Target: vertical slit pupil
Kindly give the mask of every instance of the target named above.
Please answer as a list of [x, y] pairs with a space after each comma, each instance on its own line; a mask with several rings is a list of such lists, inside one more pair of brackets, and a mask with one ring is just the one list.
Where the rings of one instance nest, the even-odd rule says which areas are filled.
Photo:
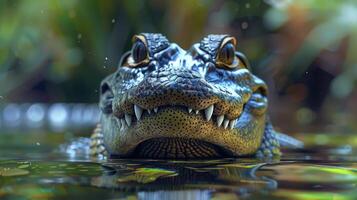
[[234, 60], [235, 52], [233, 44], [229, 43], [225, 45], [224, 46], [221, 50], [220, 53], [220, 57], [222, 60], [224, 62], [229, 65], [232, 64]]
[[143, 61], [146, 58], [147, 54], [147, 50], [144, 43], [142, 41], [138, 40], [134, 43], [134, 45], [132, 51], [132, 55], [135, 62], [136, 63]]

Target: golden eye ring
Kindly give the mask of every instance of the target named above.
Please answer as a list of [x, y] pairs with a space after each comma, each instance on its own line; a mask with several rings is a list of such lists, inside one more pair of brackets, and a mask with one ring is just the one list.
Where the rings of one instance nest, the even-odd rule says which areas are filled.
[[216, 66], [227, 69], [237, 69], [243, 66], [244, 66], [236, 55], [236, 46], [237, 42], [235, 38], [233, 37], [225, 37], [221, 43], [216, 55], [215, 62]]
[[131, 67], [137, 67], [145, 65], [149, 63], [150, 62], [149, 55], [149, 51], [147, 46], [147, 42], [144, 36], [142, 35], [135, 35], [132, 40], [133, 40], [133, 45], [129, 55], [127, 58], [125, 64], [124, 62], [124, 66]]

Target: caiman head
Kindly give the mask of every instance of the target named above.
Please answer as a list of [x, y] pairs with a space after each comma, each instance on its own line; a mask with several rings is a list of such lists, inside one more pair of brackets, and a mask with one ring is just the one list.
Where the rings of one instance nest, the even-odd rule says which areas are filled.
[[143, 33], [133, 37], [133, 45], [131, 50], [123, 55], [116, 72], [110, 75], [102, 81], [100, 91], [101, 122], [104, 138], [104, 144], [111, 156], [126, 157], [157, 158], [204, 158], [238, 156], [254, 154], [260, 146], [265, 128], [267, 104], [267, 88], [265, 83], [250, 72], [248, 61], [242, 54], [236, 50], [236, 39], [228, 35], [209, 35], [186, 51], [181, 48], [176, 44], [170, 42], [160, 34], [153, 34]]

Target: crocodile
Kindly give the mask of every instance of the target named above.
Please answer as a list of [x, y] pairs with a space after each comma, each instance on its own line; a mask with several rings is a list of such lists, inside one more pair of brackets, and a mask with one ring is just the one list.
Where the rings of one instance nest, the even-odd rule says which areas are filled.
[[90, 148], [90, 153], [92, 157], [119, 158], [189, 159], [198, 159], [255, 156], [260, 157], [272, 157], [281, 155], [280, 146], [301, 147], [303, 143], [293, 138], [275, 131], [267, 115], [268, 101], [267, 97], [268, 89], [264, 81], [253, 74], [248, 60], [244, 54], [236, 50], [237, 46], [237, 38], [226, 34], [212, 34], [205, 37], [199, 42], [194, 44], [187, 50], [182, 49], [179, 45], [172, 43], [164, 36], [158, 33], [141, 33], [133, 37], [132, 49], [122, 55], [117, 70], [105, 78], [100, 85], [100, 98], [99, 105], [101, 112], [100, 120], [91, 137]]

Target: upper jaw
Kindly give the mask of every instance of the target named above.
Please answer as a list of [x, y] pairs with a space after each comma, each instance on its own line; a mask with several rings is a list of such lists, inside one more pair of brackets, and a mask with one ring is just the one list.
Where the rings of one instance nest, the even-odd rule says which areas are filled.
[[264, 114], [267, 106], [266, 96], [258, 90], [253, 93], [242, 94], [233, 96], [221, 94], [221, 96], [226, 96], [231, 98], [229, 100], [223, 99], [214, 93], [212, 92], [207, 92], [203, 95], [193, 95], [200, 92], [198, 91], [187, 91], [183, 90], [179, 91], [167, 91], [147, 96], [143, 95], [140, 91], [134, 90], [136, 95], [125, 95], [120, 99], [115, 100], [113, 106], [114, 115], [116, 118], [121, 129], [131, 127], [148, 117], [153, 117], [159, 112], [169, 108], [179, 109], [185, 111], [187, 115], [198, 115], [202, 116], [202, 120], [208, 122], [212, 121], [218, 127], [225, 129], [233, 129], [244, 109], [246, 105], [250, 108], [249, 111], [259, 115]]
[[[207, 118], [209, 119], [213, 116], [224, 116], [230, 120], [233, 120], [237, 118], [241, 115], [244, 105], [247, 102], [246, 95], [222, 95], [218, 96], [213, 92], [204, 92], [204, 94], [200, 93], [200, 91], [190, 90], [182, 90], [164, 91], [160, 93], [160, 91], [154, 91], [157, 92], [150, 95], [142, 95], [141, 91], [132, 92], [133, 95], [121, 95], [116, 99], [113, 100], [113, 112], [116, 117], [122, 118], [126, 115], [135, 116], [137, 120], [144, 113], [150, 114], [163, 107], [170, 107], [168, 106], [181, 107], [188, 111], [202, 111], [203, 115], [206, 116], [205, 110], [207, 110]], [[226, 96], [225, 100], [222, 96]]]
[[[260, 137], [260, 131], [259, 127], [263, 126], [264, 120], [264, 112], [255, 113], [256, 107], [255, 103], [257, 99], [251, 97], [248, 101], [242, 104], [238, 103], [235, 104], [224, 101], [212, 101], [214, 102], [197, 108], [180, 104], [152, 105], [149, 107], [127, 101], [127, 104], [115, 104], [118, 105], [129, 105], [127, 109], [123, 109], [121, 114], [114, 112], [114, 115], [104, 116], [114, 120], [104, 120], [103, 123], [108, 123], [107, 132], [110, 132], [106, 140], [110, 143], [116, 138], [120, 138], [119, 142], [113, 144], [110, 148], [113, 153], [120, 155], [127, 155], [137, 147], [140, 143], [149, 139], [174, 137], [183, 138], [191, 138], [205, 141], [220, 146], [233, 152], [238, 155], [240, 152], [244, 153], [250, 153], [259, 146], [239, 132], [253, 131], [255, 137]], [[221, 109], [218, 106], [225, 103], [229, 104], [227, 108]], [[232, 111], [239, 114], [234, 118], [230, 118]], [[168, 116], [168, 113], [174, 111], [174, 116]], [[241, 147], [249, 145], [248, 150]], [[241, 106], [239, 111], [234, 109]], [[186, 131], [189, 126], [190, 132]], [[252, 120], [258, 123], [251, 123]], [[228, 111], [225, 113], [220, 113], [223, 111]], [[118, 127], [113, 129], [113, 125]], [[179, 120], [175, 117], [180, 116]], [[127, 110], [131, 112], [123, 112]]]
[[[218, 115], [211, 114], [212, 106], [198, 111], [196, 115], [196, 110], [192, 109], [192, 112], [188, 107], [180, 106], [164, 106], [151, 110], [145, 109], [133, 104], [134, 115], [125, 115], [121, 118], [113, 116], [109, 117], [117, 120], [104, 120], [103, 123], [115, 123], [117, 127], [114, 129], [110, 126], [105, 126], [111, 134], [107, 134], [107, 141], [111, 145], [114, 138], [121, 138], [109, 148], [115, 154], [124, 156], [129, 155], [137, 148], [139, 144], [150, 139], [161, 138], [171, 138], [194, 139], [201, 140], [213, 144], [230, 151], [237, 155], [251, 153], [257, 147], [260, 135], [261, 128], [264, 121], [264, 115], [255, 117], [251, 117], [250, 109], [248, 103], [241, 115], [235, 119], [228, 119], [225, 115], [222, 120]], [[253, 135], [246, 138], [244, 133], [248, 131]], [[248, 138], [257, 137], [257, 141]], [[251, 123], [251, 120], [257, 120], [256, 123]], [[218, 126], [218, 119], [220, 119], [220, 126]], [[250, 148], [244, 150], [245, 145]], [[207, 122], [207, 116], [211, 118]], [[213, 110], [215, 109], [213, 105]]]
[[215, 114], [215, 104], [212, 104], [207, 107], [203, 109], [195, 109], [191, 107], [187, 106], [176, 106], [168, 105], [155, 107], [151, 109], [146, 109], [136, 104], [133, 104], [133, 114], [125, 113], [122, 115], [117, 117], [117, 120], [120, 127], [120, 130], [124, 130], [125, 128], [129, 128], [133, 126], [143, 120], [147, 117], [154, 117], [158, 112], [163, 112], [167, 109], [175, 109], [187, 112], [187, 115], [192, 115], [201, 116], [203, 120], [208, 122], [212, 121], [217, 127], [224, 129], [233, 129], [235, 126], [240, 115], [235, 118], [228, 118], [228, 116], [224, 114], [219, 115]]

